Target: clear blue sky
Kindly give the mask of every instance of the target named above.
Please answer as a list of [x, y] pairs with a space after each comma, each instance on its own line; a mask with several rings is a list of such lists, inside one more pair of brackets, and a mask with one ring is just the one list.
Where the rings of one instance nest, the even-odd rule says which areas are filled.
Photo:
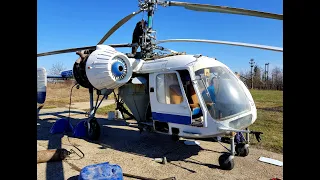
[[[138, 10], [138, 0], [96, 0], [92, 1], [84, 0], [37, 0], [37, 49], [38, 53], [68, 48], [96, 45], [108, 30], [121, 19], [130, 13]], [[157, 39], [182, 38], [207, 39], [228, 41], [232, 41], [283, 47], [283, 21], [247, 16], [217, 13], [201, 12], [188, 10], [181, 7], [166, 7], [158, 6], [158, 10], [155, 12], [153, 28], [157, 31]], [[264, 68], [264, 63], [270, 62], [269, 70], [276, 66], [282, 68], [283, 62], [283, 53], [257, 49], [224, 45], [220, 45], [201, 43], [166, 43], [160, 45], [178, 51], [184, 51], [190, 54], [202, 54], [208, 56], [215, 57], [227, 65], [234, 71], [246, 71], [250, 69], [249, 61], [252, 57], [257, 64]], [[183, 2], [189, 2], [218, 5], [249, 9], [274, 13], [283, 14], [283, 2], [280, 0], [186, 0]], [[132, 33], [136, 23], [143, 18], [148, 18], [146, 13], [141, 13], [133, 18], [128, 22], [117, 30], [104, 44], [125, 43], [131, 43]], [[37, 61], [39, 67], [44, 67], [48, 70], [57, 62], [63, 63], [66, 69], [72, 69], [74, 61], [79, 57], [74, 53], [61, 54], [43, 57], [39, 57]], [[117, 49], [122, 52], [128, 52], [132, 50], [121, 48]]]

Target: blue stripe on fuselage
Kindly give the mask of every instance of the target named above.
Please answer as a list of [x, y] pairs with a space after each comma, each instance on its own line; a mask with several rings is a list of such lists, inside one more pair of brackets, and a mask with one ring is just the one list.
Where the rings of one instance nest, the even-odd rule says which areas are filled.
[[42, 104], [45, 102], [46, 96], [46, 92], [37, 92], [37, 103]]
[[152, 116], [154, 120], [158, 120], [158, 121], [174, 123], [179, 124], [190, 125], [191, 123], [191, 117], [189, 116], [183, 116], [170, 114], [166, 114], [162, 113], [152, 112]]

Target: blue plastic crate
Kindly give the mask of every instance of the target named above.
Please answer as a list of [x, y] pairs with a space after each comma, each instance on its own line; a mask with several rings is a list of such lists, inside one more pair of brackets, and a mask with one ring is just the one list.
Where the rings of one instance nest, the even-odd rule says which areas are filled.
[[104, 163], [89, 165], [83, 168], [81, 171], [78, 179], [81, 180], [123, 180], [123, 175], [121, 167], [118, 165], [114, 165], [110, 164], [107, 162]]

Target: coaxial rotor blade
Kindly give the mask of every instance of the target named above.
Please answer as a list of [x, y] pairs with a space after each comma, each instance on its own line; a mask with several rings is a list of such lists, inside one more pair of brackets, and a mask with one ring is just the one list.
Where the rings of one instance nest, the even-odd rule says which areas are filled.
[[140, 11], [134, 12], [132, 13], [122, 19], [109, 30], [99, 42], [98, 44], [103, 44], [106, 40], [108, 38], [119, 28], [133, 17], [141, 12], [142, 12], [142, 10], [138, 10]]
[[66, 53], [74, 52], [88, 49], [94, 49], [97, 47], [95, 46], [88, 46], [86, 47], [72, 48], [60, 50], [53, 51], [49, 52], [41, 53], [37, 54], [37, 57], [52, 55]]
[[267, 50], [277, 51], [279, 52], [283, 52], [283, 48], [270, 46], [262, 45], [253, 44], [237, 42], [223, 41], [214, 40], [196, 39], [169, 39], [165, 40], [160, 40], [155, 43], [158, 44], [168, 42], [201, 42], [206, 43], [223, 44], [237, 46], [241, 46], [255, 48]]
[[[66, 53], [74, 52], [84, 50], [95, 50], [96, 48], [96, 46], [88, 46], [86, 47], [72, 48], [60, 50], [53, 51], [49, 52], [41, 53], [37, 54], [37, 57], [52, 55]], [[125, 44], [113, 44], [107, 45], [115, 48], [126, 47], [131, 47], [133, 46], [129, 43]]]
[[274, 19], [283, 20], [283, 15], [281, 14], [277, 14], [265, 12], [262, 12], [253, 10], [249, 10], [240, 8], [236, 8], [224, 6], [218, 6], [206, 4], [189, 3], [185, 2], [171, 1], [164, 1], [164, 3], [162, 3], [162, 5], [167, 6], [181, 6], [186, 8], [187, 9], [198, 11], [212, 12], [216, 12], [234, 14], [245, 15], [252, 16], [268, 18]]

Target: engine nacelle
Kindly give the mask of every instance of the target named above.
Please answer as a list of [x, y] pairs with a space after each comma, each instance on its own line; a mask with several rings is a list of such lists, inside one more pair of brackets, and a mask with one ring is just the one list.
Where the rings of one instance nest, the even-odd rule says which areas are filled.
[[80, 85], [87, 88], [92, 87], [99, 90], [104, 89], [114, 89], [119, 87], [123, 85], [129, 81], [132, 75], [132, 67], [129, 58], [124, 54], [117, 51], [113, 48], [107, 45], [97, 45], [96, 50], [92, 52], [89, 56], [87, 56], [81, 60], [77, 60], [74, 66], [74, 72], [75, 78]]

